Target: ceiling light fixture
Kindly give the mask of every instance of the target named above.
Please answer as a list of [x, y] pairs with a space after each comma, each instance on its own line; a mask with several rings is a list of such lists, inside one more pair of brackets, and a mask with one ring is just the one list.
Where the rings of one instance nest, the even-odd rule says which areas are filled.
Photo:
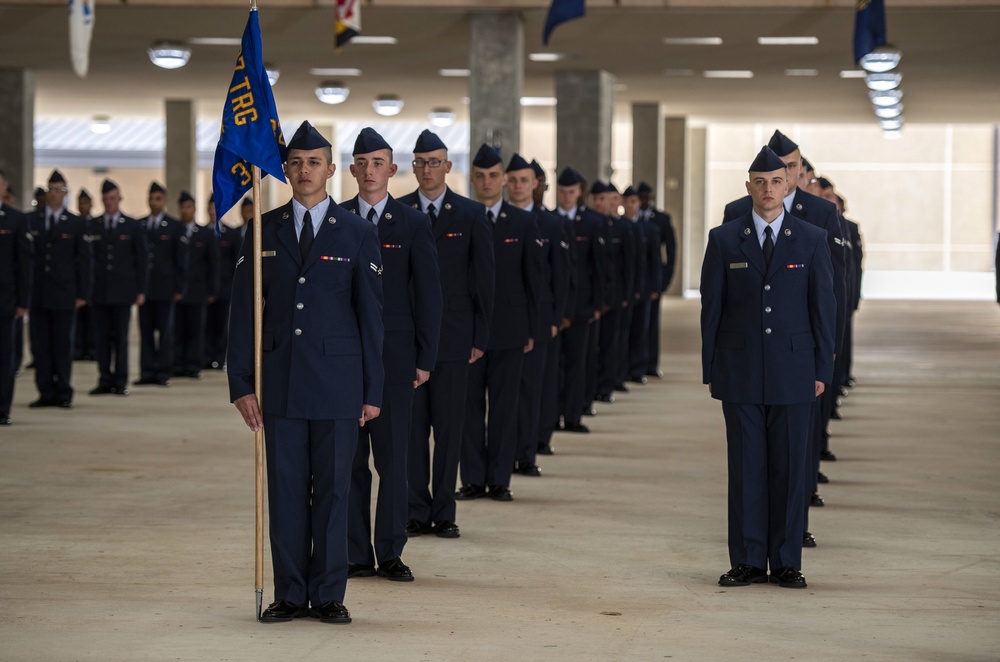
[[443, 107], [438, 107], [431, 110], [428, 116], [430, 123], [436, 127], [447, 127], [452, 125], [456, 118], [456, 113], [449, 108]]
[[881, 46], [861, 57], [858, 64], [866, 71], [872, 73], [884, 73], [893, 70], [898, 66], [901, 59], [901, 54], [899, 50], [892, 46]]
[[103, 115], [95, 115], [92, 119], [90, 127], [91, 132], [101, 135], [109, 133], [111, 129], [109, 116]]
[[705, 78], [746, 79], [753, 78], [753, 72], [749, 70], [707, 70], [702, 73]]
[[242, 42], [241, 38], [229, 37], [204, 37], [202, 38], [196, 37], [187, 39], [187, 43], [191, 45], [210, 46], [240, 46]]
[[313, 68], [309, 70], [311, 75], [327, 77], [356, 77], [361, 76], [362, 73], [360, 69], [354, 68]]
[[811, 77], [818, 76], [818, 69], [787, 69], [783, 72], [786, 76], [795, 77]]
[[863, 78], [866, 76], [866, 72], [863, 70], [842, 70], [839, 74], [840, 78], [848, 79], [857, 78]]
[[554, 97], [542, 97], [522, 96], [520, 99], [521, 106], [528, 107], [552, 107], [557, 105], [557, 99]]
[[337, 81], [332, 80], [325, 81], [315, 88], [315, 92], [318, 100], [324, 103], [332, 105], [340, 104], [347, 100], [349, 93], [349, 88], [344, 85], [342, 81]]
[[892, 106], [900, 103], [904, 93], [900, 90], [887, 90], [885, 91], [873, 91], [869, 92], [869, 96], [873, 104], [881, 107]]
[[689, 77], [694, 75], [694, 69], [666, 69], [662, 72], [664, 76], [671, 77]]
[[899, 116], [894, 118], [886, 119], [882, 119], [879, 123], [883, 130], [897, 130], [903, 127], [904, 119], [902, 115]]
[[874, 114], [881, 119], [890, 119], [898, 117], [903, 113], [903, 104], [900, 103], [893, 106], [889, 106], [881, 107], [877, 106], [873, 108]]
[[280, 70], [272, 64], [266, 63], [264, 65], [266, 74], [270, 85], [273, 87], [277, 82], [280, 76]]
[[756, 42], [760, 45], [818, 45], [819, 41], [818, 37], [812, 36], [790, 36], [786, 37], [758, 37]]
[[443, 77], [468, 77], [472, 74], [470, 69], [453, 68], [444, 68], [439, 70], [439, 75]]
[[899, 87], [902, 77], [902, 73], [893, 73], [874, 73], [865, 75], [865, 81], [868, 88], [873, 91], [881, 92], [895, 89]]
[[662, 41], [664, 45], [676, 45], [683, 46], [687, 45], [704, 46], [716, 46], [724, 44], [722, 37], [665, 37]]
[[395, 37], [389, 36], [368, 36], [360, 35], [352, 38], [349, 43], [353, 44], [370, 45], [395, 45], [399, 42]]
[[372, 103], [373, 108], [377, 114], [388, 117], [398, 115], [403, 109], [404, 103], [397, 95], [379, 95]]
[[567, 57], [565, 53], [538, 52], [536, 53], [529, 53], [528, 58], [534, 62], [555, 62], [563, 60]]
[[883, 130], [883, 137], [886, 139], [897, 140], [902, 138], [902, 133], [901, 129], [894, 129], [890, 130]]
[[185, 66], [189, 60], [191, 53], [190, 48], [181, 44], [169, 42], [158, 42], [150, 48], [147, 51], [151, 61], [156, 66], [167, 69], [176, 69]]

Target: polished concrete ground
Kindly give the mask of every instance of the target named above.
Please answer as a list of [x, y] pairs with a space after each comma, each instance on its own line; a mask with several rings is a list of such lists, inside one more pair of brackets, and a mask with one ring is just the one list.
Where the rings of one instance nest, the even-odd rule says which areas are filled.
[[0, 660], [657, 660], [998, 660], [1000, 651], [1000, 308], [990, 303], [865, 302], [858, 318], [857, 387], [843, 405], [844, 421], [834, 421], [832, 447], [840, 460], [823, 465], [833, 482], [822, 490], [828, 505], [811, 514], [819, 548], [805, 551], [806, 591], [761, 585], [725, 590], [715, 583], [727, 566], [725, 456], [721, 409], [700, 383], [696, 301], [670, 301], [665, 306], [666, 379], [638, 387], [591, 419], [592, 435], [557, 435], [555, 457], [542, 458], [543, 478], [514, 477], [514, 503], [483, 501], [459, 504], [460, 540], [421, 538], [410, 541], [403, 556], [418, 577], [414, 584], [352, 579], [346, 601], [356, 621], [347, 627], [310, 621], [267, 626], [254, 622], [252, 439], [227, 401], [224, 374], [214, 373], [164, 389], [135, 388], [129, 398], [86, 396], [95, 381], [93, 364], [76, 363], [77, 406], [73, 411], [27, 410], [35, 395], [29, 371], [19, 379], [13, 427], [0, 429]]

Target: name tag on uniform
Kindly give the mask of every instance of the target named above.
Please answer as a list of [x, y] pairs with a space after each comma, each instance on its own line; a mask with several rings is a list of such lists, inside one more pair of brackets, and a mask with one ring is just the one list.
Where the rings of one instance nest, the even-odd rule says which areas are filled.
[[730, 263], [729, 266], [730, 269], [743, 269], [748, 267], [748, 263], [746, 262], [740, 262], [736, 263]]
[[276, 251], [272, 250], [270, 251], [262, 251], [261, 255], [263, 256], [261, 257], [273, 257], [276, 255]]

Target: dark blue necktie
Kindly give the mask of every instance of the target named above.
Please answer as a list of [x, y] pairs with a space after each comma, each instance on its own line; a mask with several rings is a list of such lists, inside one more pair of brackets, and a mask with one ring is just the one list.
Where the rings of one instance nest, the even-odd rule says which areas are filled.
[[312, 247], [314, 239], [314, 231], [310, 213], [307, 209], [303, 217], [303, 226], [299, 238], [299, 243], [302, 261], [305, 261]]
[[762, 248], [766, 266], [769, 267], [774, 248], [774, 243], [772, 237], [772, 229], [769, 224], [765, 229], [765, 237]]

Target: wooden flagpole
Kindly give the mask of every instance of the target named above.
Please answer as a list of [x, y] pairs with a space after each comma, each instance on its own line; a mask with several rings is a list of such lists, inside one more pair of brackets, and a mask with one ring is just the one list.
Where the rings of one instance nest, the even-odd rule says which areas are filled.
[[[262, 267], [261, 175], [260, 168], [254, 164], [252, 169], [253, 231], [254, 331], [254, 386], [256, 399], [262, 409], [262, 397], [262, 328], [263, 314]], [[261, 619], [263, 599], [263, 502], [264, 432], [262, 427], [255, 432], [255, 583], [257, 614], [257, 621]]]

